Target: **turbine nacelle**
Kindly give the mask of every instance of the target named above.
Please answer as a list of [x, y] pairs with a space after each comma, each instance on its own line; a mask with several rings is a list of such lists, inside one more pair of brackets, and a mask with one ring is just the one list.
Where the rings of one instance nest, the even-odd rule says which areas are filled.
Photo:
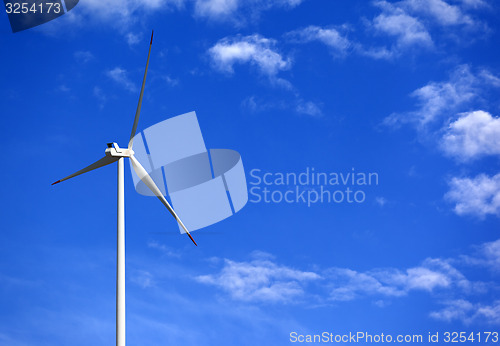
[[118, 143], [112, 142], [114, 143], [107, 143], [107, 147], [108, 147], [105, 151], [106, 156], [117, 157], [130, 157], [134, 155], [134, 151], [131, 149], [120, 148], [117, 144]]

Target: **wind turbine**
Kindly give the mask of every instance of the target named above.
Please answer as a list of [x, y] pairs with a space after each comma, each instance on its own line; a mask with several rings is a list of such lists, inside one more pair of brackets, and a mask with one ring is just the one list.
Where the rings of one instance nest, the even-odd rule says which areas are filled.
[[64, 178], [52, 183], [53, 185], [90, 171], [118, 161], [118, 176], [117, 213], [117, 271], [116, 294], [116, 346], [125, 346], [125, 246], [124, 231], [125, 227], [124, 210], [124, 158], [129, 158], [134, 169], [137, 175], [145, 184], [158, 198], [164, 205], [184, 230], [191, 240], [197, 246], [195, 241], [179, 217], [165, 198], [153, 180], [137, 159], [134, 156], [133, 145], [133, 141], [137, 128], [144, 91], [149, 62], [153, 37], [153, 32], [152, 32], [147, 61], [138, 104], [130, 138], [127, 148], [121, 148], [115, 143], [108, 143], [105, 152], [105, 156], [94, 163]]

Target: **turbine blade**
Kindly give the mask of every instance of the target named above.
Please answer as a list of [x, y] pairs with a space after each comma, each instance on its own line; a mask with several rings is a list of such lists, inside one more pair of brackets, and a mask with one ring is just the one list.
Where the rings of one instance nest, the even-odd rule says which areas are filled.
[[99, 160], [83, 169], [51, 184], [52, 185], [56, 184], [74, 177], [93, 170], [107, 165], [117, 161], [120, 157], [105, 156]]
[[133, 168], [137, 175], [145, 184], [157, 197], [164, 205], [185, 231], [194, 244], [197, 246], [197, 244], [179, 217], [165, 198], [153, 180], [136, 158], [132, 155], [128, 158], [130, 158]]
[[151, 36], [150, 44], [149, 49], [146, 66], [144, 75], [140, 94], [139, 100], [136, 112], [132, 130], [128, 146], [128, 149], [131, 149], [133, 144], [133, 139], [135, 135], [137, 129], [141, 108], [144, 91], [146, 79], [148, 68], [150, 56], [154, 30], [153, 29]]

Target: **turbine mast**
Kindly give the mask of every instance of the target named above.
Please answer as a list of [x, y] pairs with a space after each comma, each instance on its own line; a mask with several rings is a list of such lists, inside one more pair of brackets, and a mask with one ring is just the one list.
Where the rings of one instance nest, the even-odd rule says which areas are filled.
[[125, 346], [126, 335], [125, 320], [125, 232], [124, 199], [124, 157], [118, 158], [117, 183], [117, 265], [116, 288], [116, 346]]

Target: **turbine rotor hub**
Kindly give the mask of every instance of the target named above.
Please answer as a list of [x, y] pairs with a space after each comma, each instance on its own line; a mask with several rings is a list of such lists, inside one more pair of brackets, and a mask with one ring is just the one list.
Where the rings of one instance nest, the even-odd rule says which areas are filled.
[[113, 143], [109, 143], [107, 144], [108, 148], [105, 151], [106, 156], [119, 157], [131, 157], [134, 153], [135, 152], [131, 149], [121, 148], [117, 145], [118, 144], [114, 142]]

